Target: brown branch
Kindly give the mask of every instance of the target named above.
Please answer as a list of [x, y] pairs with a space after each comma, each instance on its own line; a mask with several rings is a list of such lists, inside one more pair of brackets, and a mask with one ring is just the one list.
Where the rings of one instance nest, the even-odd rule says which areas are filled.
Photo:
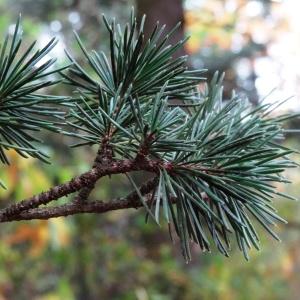
[[[92, 168], [99, 168], [108, 166], [112, 160], [112, 150], [110, 145], [109, 144], [109, 139], [108, 137], [104, 137], [99, 148], [92, 166]], [[73, 201], [76, 202], [82, 202], [87, 200], [90, 194], [95, 187], [96, 182], [92, 182], [91, 184], [82, 188], [74, 199]]]
[[144, 140], [140, 146], [136, 156], [136, 160], [142, 160], [146, 159], [149, 154], [149, 150], [151, 146], [152, 141], [156, 138], [155, 137], [154, 133], [150, 133], [150, 134], [144, 137]]
[[[109, 143], [110, 141], [111, 135], [106, 135], [102, 140], [93, 164], [92, 168], [102, 168], [107, 166], [113, 162], [113, 157], [112, 148]], [[143, 161], [147, 160], [147, 156], [148, 156], [151, 143], [155, 137], [154, 138], [154, 133], [149, 134], [151, 135], [146, 136], [143, 142], [140, 146], [140, 148], [136, 156], [135, 161]], [[94, 181], [82, 188], [74, 199], [73, 202], [82, 202], [87, 200], [90, 194], [95, 187], [96, 181]]]
[[77, 202], [73, 202], [61, 206], [48, 208], [37, 208], [24, 211], [16, 215], [4, 216], [0, 218], [1, 223], [5, 222], [26, 220], [41, 219], [46, 219], [63, 216], [67, 216], [82, 213], [103, 213], [114, 210], [130, 208], [137, 208], [142, 206], [142, 203], [138, 200], [116, 200], [109, 202], [98, 201], [82, 202], [84, 203]]
[[[98, 201], [94, 201], [79, 203], [71, 202], [71, 203], [55, 207], [41, 208], [30, 209], [25, 211], [23, 211], [18, 214], [9, 216], [2, 216], [0, 219], [0, 223], [10, 222], [15, 221], [30, 220], [39, 219], [47, 219], [64, 216], [64, 217], [73, 215], [77, 214], [88, 213], [100, 214], [105, 213], [110, 211], [133, 208], [137, 209], [143, 207], [143, 205], [138, 197], [132, 193], [125, 198], [113, 200], [109, 202]], [[148, 206], [151, 206], [152, 200], [152, 195], [147, 193], [146, 198], [146, 202]], [[170, 200], [174, 205], [178, 199], [175, 197], [171, 197]], [[203, 200], [208, 200], [207, 196], [203, 196]]]
[[[79, 202], [72, 202], [64, 205], [53, 207], [39, 208], [35, 208], [22, 211], [16, 214], [6, 215], [0, 215], [0, 223], [15, 221], [29, 220], [40, 219], [47, 219], [64, 216], [64, 217], [77, 214], [88, 213], [102, 214], [110, 211], [117, 210], [133, 208], [137, 209], [143, 207], [143, 205], [136, 191], [135, 190], [123, 198], [116, 199], [108, 202], [101, 201]], [[150, 208], [153, 203], [155, 203], [156, 199], [152, 197], [152, 193], [156, 186], [158, 181], [158, 177], [157, 176], [144, 183], [140, 188], [140, 193], [146, 197], [146, 203]], [[201, 193], [201, 198], [206, 201], [209, 201], [209, 199], [205, 193]], [[176, 204], [177, 198], [171, 195], [170, 199], [171, 203]]]
[[[127, 197], [114, 200], [107, 202], [100, 201], [82, 202], [73, 202], [63, 205], [55, 207], [37, 208], [31, 209], [24, 211], [20, 212], [19, 214], [2, 216], [0, 219], [0, 223], [6, 222], [26, 220], [41, 219], [47, 219], [56, 217], [67, 216], [82, 213], [97, 213], [99, 214], [115, 210], [131, 208], [139, 208], [143, 206], [136, 191], [132, 191]], [[154, 177], [146, 183], [141, 186], [140, 191], [142, 195], [147, 195], [148, 200], [147, 198], [146, 202], [150, 202], [151, 198], [149, 194], [155, 187], [157, 183], [157, 177]]]
[[51, 188], [47, 191], [34, 196], [17, 203], [13, 204], [8, 207], [4, 209], [0, 210], [0, 223], [1, 221], [13, 216], [20, 215], [24, 211], [39, 207], [40, 205], [45, 204], [77, 191], [90, 184], [97, 181], [101, 177], [112, 174], [116, 174], [142, 170], [157, 173], [159, 167], [164, 166], [164, 162], [153, 160], [138, 161], [132, 160], [122, 160], [113, 162], [108, 166], [101, 168], [95, 168], [76, 177], [65, 183]]

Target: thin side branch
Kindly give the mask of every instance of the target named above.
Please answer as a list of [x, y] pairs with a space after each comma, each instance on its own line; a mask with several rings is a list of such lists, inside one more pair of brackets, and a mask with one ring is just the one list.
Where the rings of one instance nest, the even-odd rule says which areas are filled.
[[[112, 159], [112, 150], [110, 145], [109, 144], [109, 140], [108, 138], [104, 138], [101, 143], [101, 145], [99, 148], [92, 166], [92, 168], [100, 168], [108, 166], [113, 160]], [[82, 188], [74, 199], [73, 201], [76, 202], [82, 202], [87, 200], [90, 194], [94, 188], [96, 182], [92, 182], [91, 184]]]
[[[133, 191], [124, 198], [117, 199], [107, 202], [102, 201], [80, 202], [73, 202], [63, 205], [55, 207], [37, 208], [31, 209], [24, 211], [20, 212], [19, 214], [2, 216], [0, 219], [0, 223], [6, 222], [26, 220], [41, 219], [47, 219], [56, 217], [67, 216], [82, 213], [97, 213], [99, 214], [114, 210], [124, 209], [131, 208], [139, 208], [143, 206], [136, 191]], [[147, 194], [152, 191], [155, 187], [157, 183], [157, 177], [154, 177], [140, 187], [140, 193], [146, 196], [146, 202], [150, 202], [150, 195]]]
[[[18, 214], [12, 215], [1, 216], [0, 223], [10, 222], [15, 221], [30, 220], [39, 219], [47, 219], [78, 214], [87, 213], [102, 214], [110, 211], [133, 208], [137, 209], [144, 206], [140, 200], [138, 195], [136, 191], [133, 191], [125, 197], [106, 202], [100, 200], [96, 201], [73, 202], [63, 205], [55, 207], [37, 208], [27, 210], [23, 211]], [[148, 206], [152, 206], [150, 205], [157, 200], [152, 198], [152, 190], [156, 187], [158, 179], [157, 177], [154, 177], [140, 187], [140, 193], [145, 196], [145, 200]], [[178, 198], [171, 196], [170, 200], [174, 205]], [[204, 193], [200, 196], [208, 202], [208, 196]]]
[[4, 216], [0, 218], [0, 223], [6, 222], [26, 220], [41, 219], [47, 219], [56, 217], [67, 216], [82, 213], [104, 213], [109, 211], [122, 209], [133, 208], [138, 208], [144, 206], [138, 199], [130, 200], [129, 199], [125, 200], [120, 199], [108, 202], [98, 201], [82, 202], [84, 203], [77, 202], [73, 202], [60, 206], [56, 207], [40, 208], [30, 209], [22, 212], [16, 215]]
[[40, 205], [44, 204], [44, 205], [52, 201], [80, 190], [84, 187], [88, 186], [93, 183], [94, 183], [100, 178], [107, 175], [124, 173], [134, 171], [138, 171], [142, 170], [157, 173], [159, 166], [164, 163], [159, 161], [149, 160], [144, 161], [126, 160], [121, 160], [113, 162], [108, 166], [99, 168], [94, 168], [89, 171], [82, 174], [76, 177], [65, 183], [56, 186], [51, 188], [47, 191], [34, 196], [17, 203], [13, 204], [6, 208], [0, 210], [0, 221], [5, 220], [9, 217], [15, 216], [20, 214], [24, 211], [39, 207]]

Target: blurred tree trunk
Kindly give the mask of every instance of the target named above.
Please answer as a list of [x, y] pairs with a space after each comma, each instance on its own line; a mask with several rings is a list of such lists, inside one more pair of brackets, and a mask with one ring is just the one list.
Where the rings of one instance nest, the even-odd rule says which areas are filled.
[[[169, 31], [179, 22], [181, 22], [181, 26], [168, 41], [172, 44], [176, 43], [184, 38], [184, 23], [183, 0], [136, 0], [137, 10], [137, 16], [139, 21], [145, 13], [147, 16], [144, 29], [146, 38], [150, 35], [157, 21], [162, 25], [166, 25], [165, 32]], [[186, 53], [183, 47], [179, 48], [174, 56], [178, 57], [186, 54]]]

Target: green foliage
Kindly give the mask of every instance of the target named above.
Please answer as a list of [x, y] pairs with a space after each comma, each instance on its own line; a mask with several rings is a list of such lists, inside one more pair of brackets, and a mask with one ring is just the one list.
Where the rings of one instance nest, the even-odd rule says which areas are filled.
[[173, 31], [163, 36], [163, 27], [156, 26], [148, 39], [143, 36], [143, 21], [139, 28], [132, 12], [130, 24], [125, 26], [124, 32], [114, 21], [110, 22], [104, 17], [104, 21], [110, 37], [110, 63], [104, 53], [88, 52], [76, 33], [76, 38], [88, 65], [88, 72], [67, 52], [72, 65], [66, 73], [61, 70], [47, 70], [55, 61], [51, 59], [37, 66], [56, 43], [53, 39], [42, 49], [30, 56], [34, 44], [14, 63], [21, 41], [18, 22], [10, 46], [7, 51], [8, 37], [2, 47], [1, 62], [1, 115], [1, 158], [3, 162], [8, 162], [2, 148], [13, 148], [20, 153], [44, 159], [44, 155], [32, 143], [38, 140], [27, 131], [46, 129], [57, 131], [55, 124], [44, 117], [61, 115], [61, 109], [52, 108], [51, 104], [67, 104], [64, 97], [48, 96], [37, 94], [37, 90], [57, 83], [44, 78], [59, 71], [69, 85], [76, 87], [74, 104], [65, 122], [71, 129], [63, 129], [65, 134], [78, 137], [81, 141], [76, 146], [99, 144], [103, 138], [107, 139], [113, 151], [113, 159], [136, 159], [142, 153], [146, 159], [152, 159], [160, 162], [160, 169], [157, 173], [157, 184], [150, 197], [156, 200], [149, 206], [132, 178], [127, 175], [148, 212], [158, 224], [164, 220], [173, 227], [180, 240], [182, 252], [188, 262], [191, 258], [190, 243], [195, 243], [204, 251], [210, 251], [213, 245], [223, 254], [227, 256], [230, 249], [230, 242], [234, 236], [240, 249], [248, 260], [248, 250], [252, 247], [259, 249], [259, 238], [251, 219], [258, 221], [274, 238], [279, 239], [271, 228], [277, 221], [286, 222], [277, 215], [270, 202], [277, 193], [275, 186], [277, 182], [288, 182], [282, 175], [283, 170], [297, 166], [288, 157], [293, 151], [280, 145], [285, 133], [282, 123], [292, 116], [286, 115], [275, 117], [271, 115], [274, 105], [262, 104], [255, 108], [234, 94], [227, 102], [222, 99], [222, 79], [217, 73], [202, 92], [198, 88], [204, 70], [189, 71], [185, 66], [186, 56], [172, 60], [172, 56], [185, 41], [172, 45], [166, 45]]
[[4, 163], [9, 163], [5, 153], [5, 149], [13, 149], [23, 156], [29, 155], [40, 159], [46, 161], [47, 156], [39, 149], [34, 145], [38, 142], [42, 142], [36, 137], [36, 131], [43, 130], [57, 131], [59, 129], [51, 119], [65, 114], [54, 106], [60, 104], [66, 104], [66, 97], [54, 96], [42, 94], [42, 90], [60, 82], [49, 77], [61, 70], [51, 68], [57, 59], [46, 59], [49, 53], [58, 42], [54, 37], [43, 49], [34, 50], [36, 41], [31, 44], [23, 51], [21, 51], [22, 43], [22, 32], [19, 18], [16, 24], [12, 36], [8, 33], [5, 38], [3, 43], [0, 47], [0, 135], [0, 160]]
[[[111, 24], [103, 18], [110, 36], [110, 64], [104, 54], [88, 53], [77, 35], [77, 40], [90, 66], [98, 78], [85, 71], [72, 56], [68, 55], [73, 64], [68, 75], [62, 75], [67, 79], [68, 83], [77, 87], [79, 98], [76, 108], [71, 110], [68, 123], [80, 131], [68, 133], [84, 140], [76, 145], [97, 144], [101, 138], [109, 136], [116, 158], [135, 158], [142, 146], [146, 145], [149, 156], [164, 162], [166, 166], [172, 165], [171, 169], [162, 167], [158, 177], [158, 184], [152, 196], [157, 198], [153, 207], [148, 207], [140, 194], [141, 200], [158, 224], [163, 218], [168, 224], [172, 223], [181, 242], [182, 251], [186, 260], [190, 260], [190, 241], [198, 244], [202, 251], [210, 251], [213, 243], [222, 254], [227, 256], [230, 249], [230, 241], [234, 235], [240, 249], [248, 260], [248, 250], [252, 247], [259, 249], [259, 238], [251, 219], [258, 221], [274, 238], [279, 239], [271, 228], [276, 221], [286, 222], [276, 214], [270, 202], [277, 193], [274, 183], [288, 181], [281, 175], [285, 169], [297, 166], [287, 156], [294, 151], [284, 148], [281, 144], [284, 134], [282, 122], [291, 116], [272, 117], [271, 113], [275, 107], [270, 104], [261, 104], [255, 108], [234, 94], [229, 101], [222, 100], [222, 80], [217, 73], [202, 93], [195, 87], [202, 79], [201, 75], [204, 70], [188, 71], [184, 66], [185, 56], [172, 61], [171, 56], [182, 43], [171, 46], [165, 46], [169, 35], [162, 36], [162, 29], [155, 28], [150, 38], [144, 39], [142, 25], [138, 28], [134, 17], [123, 32], [112, 20]], [[173, 103], [172, 99], [180, 100], [180, 104]]]
[[[140, 99], [151, 97], [156, 93], [160, 91], [167, 81], [169, 82], [164, 91], [164, 96], [177, 99], [189, 99], [193, 97], [196, 86], [201, 78], [204, 70], [198, 70], [192, 71], [187, 69], [185, 65], [188, 56], [171, 59], [178, 48], [183, 46], [185, 41], [180, 41], [174, 45], [167, 45], [168, 41], [172, 34], [177, 28], [179, 24], [170, 32], [163, 36], [164, 26], [161, 27], [157, 24], [148, 40], [144, 40], [143, 27], [144, 18], [139, 28], [133, 12], [132, 13], [130, 24], [127, 24], [123, 32], [118, 23], [116, 27], [114, 19], [111, 23], [103, 16], [105, 25], [109, 33], [110, 41], [110, 64], [104, 52], [98, 53], [93, 50], [90, 54], [85, 48], [78, 35], [75, 33], [76, 38], [84, 56], [88, 63], [89, 68], [86, 72], [67, 51], [67, 54], [73, 65], [69, 70], [69, 75], [63, 74], [69, 84], [81, 88], [84, 92], [97, 98], [100, 91], [105, 93], [110, 97], [115, 97], [117, 92], [121, 98], [128, 93], [134, 97], [138, 95]], [[91, 70], [95, 76], [90, 75]]]

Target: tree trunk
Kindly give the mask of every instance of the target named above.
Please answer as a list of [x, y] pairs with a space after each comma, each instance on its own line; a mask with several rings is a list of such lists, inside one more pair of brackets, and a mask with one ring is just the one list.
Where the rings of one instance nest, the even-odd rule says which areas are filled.
[[[173, 44], [183, 39], [184, 37], [184, 16], [183, 9], [182, 0], [136, 0], [137, 10], [137, 16], [139, 21], [145, 13], [147, 15], [146, 20], [144, 28], [145, 36], [149, 37], [157, 21], [159, 21], [160, 25], [166, 25], [165, 32], [170, 31], [178, 22], [182, 22], [180, 28], [170, 38], [169, 43]], [[178, 57], [187, 54], [182, 46], [174, 55], [174, 57]]]

